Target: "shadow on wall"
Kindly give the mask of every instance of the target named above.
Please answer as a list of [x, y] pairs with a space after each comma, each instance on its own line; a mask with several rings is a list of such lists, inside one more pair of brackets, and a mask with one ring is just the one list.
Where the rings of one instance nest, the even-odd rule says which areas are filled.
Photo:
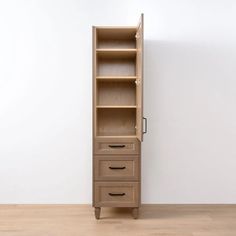
[[[232, 151], [235, 129], [236, 112], [233, 108], [236, 97], [236, 83], [235, 79], [236, 71], [235, 63], [236, 59], [236, 51], [226, 45], [222, 46], [204, 43], [197, 43], [145, 40], [144, 73], [144, 115], [148, 120], [148, 132], [144, 137], [142, 162], [142, 196], [143, 202], [174, 202], [178, 197], [185, 200], [184, 194], [188, 195], [188, 191], [182, 192], [186, 185], [194, 181], [196, 189], [188, 189], [194, 194], [198, 186], [206, 184], [212, 179], [205, 180], [210, 170], [214, 171], [222, 167], [220, 160], [217, 166], [217, 156], [224, 155], [228, 147]], [[216, 164], [215, 169], [211, 170], [213, 160]]]

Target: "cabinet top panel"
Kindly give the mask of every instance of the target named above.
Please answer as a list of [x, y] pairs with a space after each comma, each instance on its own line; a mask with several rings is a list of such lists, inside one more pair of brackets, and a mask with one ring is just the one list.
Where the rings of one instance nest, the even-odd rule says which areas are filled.
[[120, 39], [134, 39], [137, 29], [136, 27], [101, 27], [97, 27], [96, 30], [98, 39]]

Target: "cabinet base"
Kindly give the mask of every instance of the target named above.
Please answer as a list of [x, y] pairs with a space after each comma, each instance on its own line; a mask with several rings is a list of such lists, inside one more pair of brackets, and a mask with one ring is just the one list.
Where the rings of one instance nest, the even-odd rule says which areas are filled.
[[97, 220], [100, 219], [101, 208], [99, 207], [95, 207], [94, 211], [95, 215], [95, 217]]
[[138, 219], [139, 215], [139, 208], [133, 208], [132, 211], [132, 215], [134, 219]]

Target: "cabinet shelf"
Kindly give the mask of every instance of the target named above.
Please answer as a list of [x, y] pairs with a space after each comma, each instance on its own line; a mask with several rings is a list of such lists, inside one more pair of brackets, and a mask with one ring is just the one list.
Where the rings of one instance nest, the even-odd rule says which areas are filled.
[[124, 109], [131, 108], [136, 108], [136, 106], [131, 106], [127, 105], [129, 106], [121, 105], [120, 106], [114, 105], [116, 106], [108, 105], [97, 105], [96, 108], [126, 108]]
[[111, 48], [108, 48], [104, 49], [96, 49], [97, 55], [101, 58], [108, 58], [112, 57], [119, 58], [132, 58], [136, 56], [136, 54], [137, 50], [135, 49], [117, 49]]
[[114, 81], [135, 81], [137, 77], [135, 76], [114, 76], [110, 75], [112, 76], [97, 76], [96, 79], [100, 81], [107, 81], [105, 80], [109, 81], [111, 80]]
[[114, 52], [126, 52], [128, 53], [131, 52], [129, 53], [133, 52], [137, 52], [137, 49], [133, 48], [100, 48], [95, 50], [97, 51], [95, 52], [99, 53]]
[[116, 136], [112, 135], [97, 135], [96, 138], [137, 138], [137, 136], [135, 135], [114, 135]]

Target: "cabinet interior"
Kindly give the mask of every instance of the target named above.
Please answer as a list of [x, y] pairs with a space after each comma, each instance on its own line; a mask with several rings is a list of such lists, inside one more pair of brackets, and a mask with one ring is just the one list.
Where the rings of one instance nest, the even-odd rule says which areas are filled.
[[135, 80], [127, 81], [123, 80], [125, 81], [114, 80], [116, 81], [111, 80], [108, 80], [104, 81], [98, 81], [97, 84], [97, 105], [100, 106], [135, 106], [136, 104], [136, 87]]
[[128, 28], [97, 28], [96, 33], [96, 107], [95, 111], [96, 115], [96, 129], [95, 127], [96, 136], [136, 136], [136, 83], [135, 85], [136, 77], [136, 56], [137, 52], [136, 47], [136, 40], [135, 36], [138, 29], [134, 27]]
[[136, 119], [136, 109], [132, 108], [101, 108], [97, 109], [97, 136], [130, 136], [135, 135], [136, 131], [135, 129]]
[[122, 28], [118, 29], [110, 28], [105, 28], [101, 29], [98, 29], [97, 32], [97, 48], [101, 49], [114, 48], [123, 48], [121, 49], [130, 48], [136, 48], [136, 39], [135, 41], [136, 28]]
[[128, 52], [122, 56], [120, 52], [107, 52], [103, 53], [98, 53], [97, 58], [97, 76], [135, 76], [136, 74], [136, 55]]

